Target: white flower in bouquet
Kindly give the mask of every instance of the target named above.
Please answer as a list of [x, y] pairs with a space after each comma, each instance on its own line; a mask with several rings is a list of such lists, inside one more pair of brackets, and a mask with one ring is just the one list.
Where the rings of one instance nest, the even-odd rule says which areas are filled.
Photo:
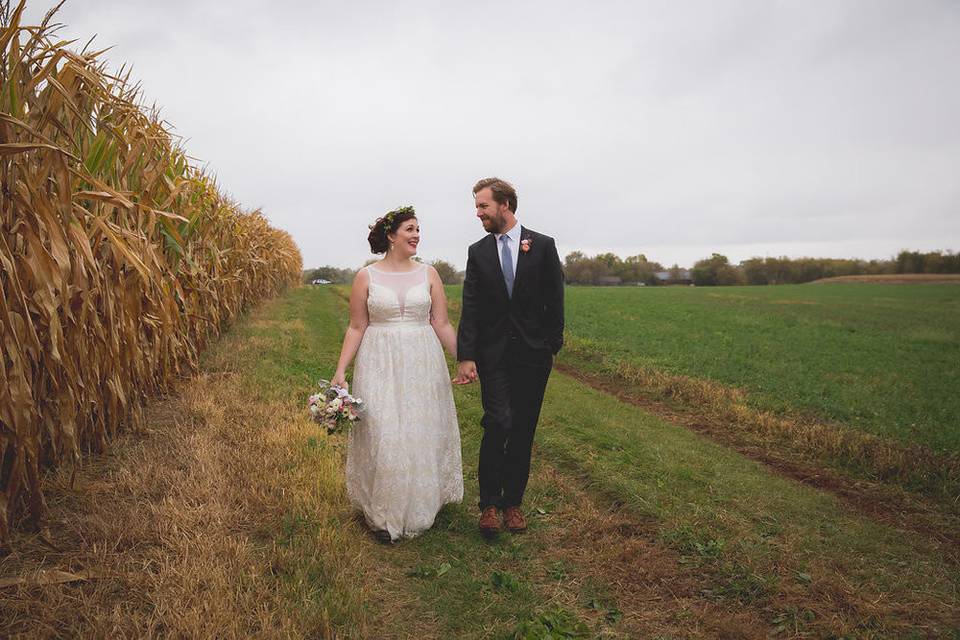
[[350, 395], [346, 389], [338, 386], [331, 386], [329, 381], [320, 379], [319, 384], [321, 391], [309, 397], [309, 411], [314, 421], [325, 425], [329, 433], [344, 430], [347, 424], [358, 421], [363, 410], [363, 401]]

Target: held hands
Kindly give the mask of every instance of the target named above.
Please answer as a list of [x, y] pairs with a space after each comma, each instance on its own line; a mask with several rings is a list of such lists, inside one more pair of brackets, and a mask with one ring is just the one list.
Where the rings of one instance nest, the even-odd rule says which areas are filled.
[[462, 385], [469, 384], [478, 379], [477, 369], [475, 361], [470, 360], [466, 360], [458, 363], [457, 375], [452, 379], [453, 384]]

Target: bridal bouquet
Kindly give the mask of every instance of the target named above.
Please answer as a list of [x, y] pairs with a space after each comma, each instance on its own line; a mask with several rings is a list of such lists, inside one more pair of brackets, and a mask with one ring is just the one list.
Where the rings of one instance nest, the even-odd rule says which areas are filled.
[[358, 420], [364, 409], [363, 401], [350, 395], [345, 388], [337, 386], [331, 386], [328, 380], [319, 380], [320, 392], [309, 396], [309, 410], [314, 421], [324, 425], [331, 434], [340, 431], [345, 431], [349, 424]]

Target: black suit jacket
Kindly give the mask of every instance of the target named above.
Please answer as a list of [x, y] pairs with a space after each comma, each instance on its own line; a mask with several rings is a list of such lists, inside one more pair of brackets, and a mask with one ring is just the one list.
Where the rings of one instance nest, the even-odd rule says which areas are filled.
[[512, 336], [522, 340], [532, 349], [557, 353], [563, 345], [564, 315], [563, 303], [564, 276], [554, 239], [521, 226], [521, 245], [528, 240], [529, 250], [515, 249], [519, 251], [512, 297], [508, 297], [499, 257], [495, 234], [491, 233], [469, 247], [457, 344], [458, 360], [475, 360], [480, 367], [497, 365], [502, 357]]

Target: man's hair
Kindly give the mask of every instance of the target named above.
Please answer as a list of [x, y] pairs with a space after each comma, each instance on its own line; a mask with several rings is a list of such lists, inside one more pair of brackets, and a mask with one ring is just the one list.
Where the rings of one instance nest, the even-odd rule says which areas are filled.
[[517, 192], [513, 185], [501, 179], [494, 177], [490, 177], [478, 181], [473, 188], [473, 194], [475, 195], [484, 188], [489, 187], [491, 190], [493, 200], [499, 204], [507, 204], [508, 208], [515, 214], [517, 210]]

